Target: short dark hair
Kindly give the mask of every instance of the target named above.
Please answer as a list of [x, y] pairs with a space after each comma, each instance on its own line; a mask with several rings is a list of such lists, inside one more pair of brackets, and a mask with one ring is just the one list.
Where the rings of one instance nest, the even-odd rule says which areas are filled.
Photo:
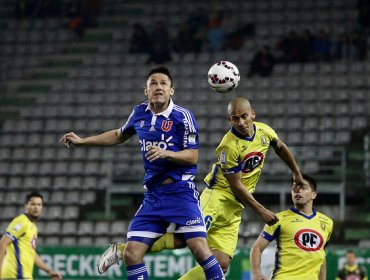
[[[306, 174], [302, 174], [303, 179], [308, 182], [310, 186], [313, 191], [317, 191], [317, 184], [315, 180], [310, 176]], [[293, 184], [293, 177], [291, 180]]]
[[38, 197], [42, 199], [40, 200], [43, 200], [43, 196], [37, 191], [32, 191], [32, 192], [27, 194], [25, 200], [25, 204], [26, 204], [30, 201], [32, 197]]
[[173, 79], [171, 74], [168, 68], [167, 68], [163, 66], [161, 66], [151, 69], [147, 76], [147, 80], [152, 74], [159, 73], [160, 73], [168, 76], [171, 82], [171, 88], [173, 85]]

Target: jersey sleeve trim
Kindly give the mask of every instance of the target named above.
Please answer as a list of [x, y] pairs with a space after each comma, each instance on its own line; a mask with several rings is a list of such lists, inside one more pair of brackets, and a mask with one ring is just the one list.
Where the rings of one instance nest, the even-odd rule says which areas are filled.
[[260, 235], [268, 241], [270, 242], [273, 241], [274, 237], [274, 236], [271, 235], [264, 231], [262, 231]]
[[236, 166], [232, 168], [227, 169], [223, 169], [223, 173], [226, 174], [232, 174], [240, 172], [242, 169], [241, 165], [237, 165], [239, 166]]
[[17, 240], [16, 239], [16, 237], [14, 237], [11, 233], [7, 232], [4, 234], [4, 235], [8, 237], [13, 241]]

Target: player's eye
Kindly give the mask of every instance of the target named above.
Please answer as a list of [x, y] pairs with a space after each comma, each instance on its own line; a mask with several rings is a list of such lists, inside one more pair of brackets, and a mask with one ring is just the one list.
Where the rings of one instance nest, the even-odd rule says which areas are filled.
[[244, 121], [245, 120], [248, 118], [248, 114], [242, 114], [241, 117]]

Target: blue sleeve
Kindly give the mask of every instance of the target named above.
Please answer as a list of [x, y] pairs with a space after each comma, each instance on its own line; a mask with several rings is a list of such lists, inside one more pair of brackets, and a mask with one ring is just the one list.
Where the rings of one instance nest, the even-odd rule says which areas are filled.
[[127, 120], [125, 124], [121, 127], [121, 133], [123, 134], [127, 134], [132, 135], [136, 134], [136, 131], [134, 126], [135, 122], [135, 108], [134, 108]]
[[192, 112], [185, 110], [187, 111], [183, 112], [184, 116], [184, 148], [187, 149], [198, 149], [199, 145], [198, 127], [194, 116]]

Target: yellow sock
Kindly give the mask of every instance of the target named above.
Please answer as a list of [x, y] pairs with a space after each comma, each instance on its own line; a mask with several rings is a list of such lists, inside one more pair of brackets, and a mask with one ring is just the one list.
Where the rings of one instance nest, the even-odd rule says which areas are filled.
[[205, 274], [203, 268], [200, 266], [198, 265], [196, 266], [190, 270], [184, 275], [180, 278], [178, 279], [181, 280], [205, 280]]
[[158, 252], [165, 249], [174, 249], [174, 234], [172, 233], [166, 233], [155, 242], [154, 243], [150, 249], [150, 252]]
[[126, 245], [126, 243], [118, 243], [117, 246], [117, 255], [121, 261], [123, 258], [124, 252]]

